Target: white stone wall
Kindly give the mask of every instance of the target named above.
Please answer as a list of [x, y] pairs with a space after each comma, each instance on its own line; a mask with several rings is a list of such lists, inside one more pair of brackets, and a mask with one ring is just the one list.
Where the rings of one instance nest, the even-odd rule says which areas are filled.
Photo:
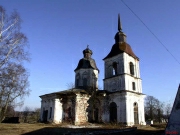
[[[124, 75], [125, 77], [124, 76], [125, 80], [124, 83], [125, 81], [125, 90], [128, 90], [136, 92], [142, 93], [142, 80], [138, 78], [136, 78], [132, 76], [126, 74]], [[135, 90], [133, 90], [132, 86], [132, 82], [135, 82]]]
[[[41, 113], [40, 117], [41, 115], [41, 120], [43, 120], [43, 112], [46, 110], [48, 110], [48, 114], [47, 119], [48, 121], [52, 121], [53, 115], [53, 109], [54, 111], [53, 107], [54, 105], [53, 99], [52, 99], [48, 97], [49, 98], [42, 99], [41, 104]], [[50, 107], [52, 107], [51, 118], [50, 115]]]
[[54, 113], [53, 111], [54, 117], [53, 118], [53, 122], [59, 124], [57, 123], [62, 123], [63, 117], [63, 113], [62, 102], [61, 104], [60, 99], [54, 99], [54, 105], [53, 109]]
[[113, 91], [125, 90], [125, 80], [124, 82], [125, 78], [124, 80], [124, 75], [120, 76], [116, 76], [112, 78], [106, 79], [104, 82], [104, 89], [110, 91], [114, 92]]
[[[139, 65], [139, 61], [136, 59], [135, 59], [129, 55], [125, 53], [121, 53], [123, 54], [120, 54], [111, 58], [105, 60], [105, 76], [104, 85], [104, 89], [110, 91], [128, 90], [130, 90], [142, 93], [142, 86], [140, 76]], [[117, 63], [117, 77], [115, 74], [113, 77], [113, 69], [112, 65], [114, 61], [115, 62]], [[130, 72], [130, 65], [129, 67], [130, 62], [132, 62], [134, 66], [134, 75], [131, 75]], [[135, 84], [135, 90], [133, 90], [132, 83], [133, 81]]]
[[118, 124], [120, 122], [124, 123], [122, 122], [126, 122], [126, 107], [125, 98], [124, 94], [116, 93], [117, 94], [112, 94], [111, 98], [112, 96], [112, 101], [116, 103], [117, 107], [117, 120]]
[[79, 80], [79, 84], [77, 85], [82, 86], [83, 86], [83, 79], [86, 78], [87, 78], [87, 85], [90, 86], [97, 88], [98, 88], [98, 70], [95, 70], [90, 68], [88, 69], [80, 69], [76, 71], [75, 72], [75, 86], [77, 83], [77, 77]]
[[127, 125], [129, 126], [134, 125], [134, 103], [137, 103], [138, 105], [138, 116], [139, 124], [144, 125], [145, 125], [144, 112], [144, 97], [146, 96], [142, 95], [139, 95], [135, 93], [127, 93], [126, 98], [126, 113]]
[[[129, 126], [135, 125], [134, 124], [134, 103], [136, 102], [138, 105], [138, 116], [139, 124], [145, 125], [144, 112], [144, 95], [139, 95], [135, 93], [131, 93], [129, 92], [127, 93], [115, 93], [110, 95], [110, 99], [108, 103], [108, 104], [105, 109], [108, 108], [108, 110], [102, 114], [102, 121], [105, 122], [110, 122], [110, 116], [109, 107], [110, 103], [115, 102], [117, 106], [117, 122], [120, 123], [125, 123]], [[101, 99], [102, 103], [102, 109], [104, 108], [103, 103], [106, 102], [105, 97]]]
[[[114, 91], [125, 90], [129, 90], [138, 92], [142, 93], [142, 85], [140, 77], [139, 65], [139, 61], [136, 59], [135, 59], [127, 54], [125, 53], [121, 53], [123, 54], [120, 54], [111, 58], [105, 60], [105, 73], [104, 88], [105, 90]], [[117, 62], [117, 76], [113, 76], [113, 68], [112, 66], [113, 62]], [[130, 71], [129, 63], [132, 62], [134, 66], [134, 75], [132, 75], [131, 76]], [[133, 81], [135, 84], [135, 89], [134, 91], [132, 85]]]
[[[117, 107], [117, 120], [118, 124], [120, 122], [124, 123], [122, 122], [126, 122], [126, 108], [125, 97], [124, 95], [119, 93], [117, 93], [109, 95], [109, 100], [108, 102], [105, 98], [107, 97], [102, 98], [101, 100], [102, 104], [101, 103], [102, 107], [102, 110], [104, 110], [102, 114], [102, 121], [108, 123], [106, 122], [110, 122], [110, 108], [109, 108], [111, 103], [114, 102], [116, 103]], [[105, 105], [104, 107], [103, 105], [104, 103]]]
[[134, 75], [133, 76], [137, 78], [140, 78], [140, 72], [139, 65], [139, 61], [126, 53], [123, 53], [124, 63], [124, 73], [129, 74], [130, 76], [130, 72], [129, 63], [132, 62], [134, 66]]
[[[48, 110], [48, 112], [47, 121], [56, 123], [57, 124], [62, 122], [63, 111], [61, 102], [59, 101], [61, 100], [53, 96], [47, 96], [49, 97], [44, 96], [46, 97], [42, 97], [41, 104], [41, 109], [40, 118], [42, 122], [43, 120], [43, 114], [44, 110]], [[50, 115], [50, 107], [52, 107], [51, 118]]]

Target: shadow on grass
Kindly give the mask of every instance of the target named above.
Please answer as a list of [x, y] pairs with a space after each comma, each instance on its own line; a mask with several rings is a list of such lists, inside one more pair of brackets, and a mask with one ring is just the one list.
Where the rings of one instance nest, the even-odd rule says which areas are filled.
[[164, 132], [166, 131], [162, 130], [147, 130], [139, 129], [137, 130], [135, 135], [164, 135]]
[[135, 133], [137, 128], [135, 127], [136, 128], [124, 129], [105, 129], [99, 128], [101, 129], [93, 128], [73, 128], [57, 127], [48, 127], [44, 128], [30, 132], [22, 134], [23, 135], [98, 135], [96, 134], [101, 135], [110, 135], [108, 134], [115, 135], [134, 135], [137, 133]]

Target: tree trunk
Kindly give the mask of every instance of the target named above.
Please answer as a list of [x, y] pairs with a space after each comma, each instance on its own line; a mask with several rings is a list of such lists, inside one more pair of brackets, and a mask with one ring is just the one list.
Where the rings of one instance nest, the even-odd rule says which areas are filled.
[[7, 109], [8, 105], [9, 105], [9, 101], [10, 95], [8, 95], [5, 106], [4, 105], [3, 110], [1, 107], [2, 110], [1, 111], [0, 122], [2, 122], [4, 120]]

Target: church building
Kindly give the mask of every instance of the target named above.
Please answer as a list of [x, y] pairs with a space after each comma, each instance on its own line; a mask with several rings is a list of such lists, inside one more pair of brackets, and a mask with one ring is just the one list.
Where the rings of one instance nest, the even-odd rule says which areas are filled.
[[78, 125], [83, 124], [89, 122], [102, 122], [106, 123], [113, 122], [126, 124], [127, 126], [131, 126], [137, 124], [145, 125], [144, 108], [144, 102], [145, 94], [142, 94], [142, 82], [140, 76], [139, 59], [134, 53], [130, 45], [126, 41], [126, 35], [122, 31], [120, 16], [118, 16], [118, 32], [114, 35], [115, 42], [110, 51], [104, 59], [104, 77], [103, 81], [104, 85], [104, 89], [99, 91], [98, 86], [98, 79], [99, 69], [97, 68], [95, 60], [92, 57], [93, 51], [89, 49], [89, 45], [83, 52], [83, 58], [79, 60], [77, 67], [74, 71], [75, 73], [75, 88], [47, 94], [40, 96], [41, 100], [41, 113], [40, 118], [42, 122], [51, 122], [59, 124], [65, 122], [70, 122], [73, 124]]

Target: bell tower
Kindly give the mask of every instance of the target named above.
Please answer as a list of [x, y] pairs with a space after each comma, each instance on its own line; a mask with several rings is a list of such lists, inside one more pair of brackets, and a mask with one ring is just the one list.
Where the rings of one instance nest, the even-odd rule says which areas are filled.
[[105, 78], [103, 79], [104, 83], [104, 89], [108, 91], [113, 92], [117, 91], [126, 90], [140, 93], [143, 91], [142, 90], [139, 67], [139, 58], [136, 56], [131, 48], [131, 47], [126, 41], [126, 35], [122, 32], [122, 28], [120, 20], [120, 15], [118, 15], [118, 31], [115, 35], [114, 40], [115, 38], [115, 43], [112, 47], [111, 51], [110, 52], [103, 60], [104, 60], [105, 73]]
[[[139, 59], [135, 54], [126, 40], [127, 36], [122, 32], [122, 28], [120, 20], [120, 15], [118, 15], [118, 31], [115, 35], [114, 40], [115, 38], [115, 42], [111, 49], [111, 50], [107, 56], [103, 59], [104, 61], [104, 69], [105, 67], [104, 74], [105, 76], [103, 80], [104, 84], [104, 90], [110, 92], [108, 93], [112, 93], [110, 96], [112, 101], [110, 104], [109, 121], [112, 121], [114, 119], [119, 122], [122, 122], [127, 124], [128, 125], [141, 124], [145, 125], [144, 112], [144, 99], [145, 95], [143, 94], [142, 93], [142, 85], [140, 75], [139, 63]], [[108, 115], [105, 116], [104, 119], [108, 118]], [[110, 106], [114, 104], [114, 107]], [[112, 109], [115, 108], [115, 110]]]
[[75, 88], [86, 89], [88, 88], [89, 89], [97, 90], [98, 88], [98, 76], [99, 70], [96, 65], [95, 60], [91, 58], [92, 54], [93, 54], [92, 50], [89, 49], [89, 45], [86, 46], [88, 47], [84, 50], [83, 51], [83, 58], [79, 60], [79, 62], [77, 68], [73, 71], [75, 71]]

